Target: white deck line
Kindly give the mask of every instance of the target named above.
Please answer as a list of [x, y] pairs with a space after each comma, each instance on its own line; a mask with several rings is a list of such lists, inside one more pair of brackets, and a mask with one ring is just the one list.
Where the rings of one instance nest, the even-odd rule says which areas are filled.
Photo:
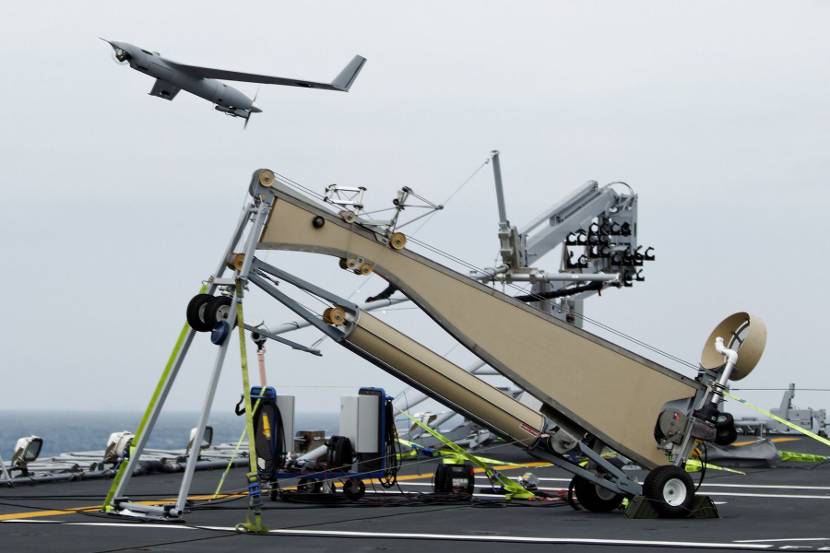
[[[728, 487], [754, 489], [776, 489], [795, 490], [800, 489], [805, 490], [830, 491], [830, 486], [813, 486], [791, 485], [785, 485], [781, 484], [777, 485], [763, 484], [743, 484], [721, 483], [710, 483], [704, 482], [702, 487]], [[571, 478], [538, 477], [538, 481], [570, 482]], [[488, 480], [486, 476], [477, 475], [476, 479]], [[513, 480], [519, 480], [515, 477], [509, 477]]]
[[787, 542], [810, 541], [830, 541], [830, 538], [778, 538], [774, 539], [752, 540], [732, 540], [736, 543], [758, 543], [781, 542]]
[[[554, 544], [620, 545], [625, 546], [633, 545], [663, 547], [682, 547], [704, 549], [727, 549], [748, 550], [771, 549], [773, 545], [762, 543], [672, 541], [662, 540], [641, 540], [598, 538], [490, 535], [441, 534], [433, 533], [376, 532], [297, 529], [275, 529], [268, 532], [273, 535], [315, 537], [329, 537], [383, 539], [403, 539], [445, 541], [494, 542], [511, 543]], [[84, 522], [36, 521], [41, 524], [50, 522], [70, 526], [154, 529], [164, 528], [174, 530], [206, 530], [236, 532], [235, 527], [144, 524], [104, 522]], [[36, 523], [33, 521], [21, 520], [17, 521], [7, 520], [2, 523]]]
[[774, 498], [785, 499], [811, 499], [830, 500], [830, 495], [809, 495], [787, 494], [774, 494], [752, 493], [730, 492], [707, 491], [707, 495], [720, 496], [747, 497]]
[[[707, 490], [706, 494], [714, 496], [757, 497], [764, 498], [793, 499], [817, 499], [830, 500], [830, 494], [824, 495], [781, 494], [761, 493], [733, 492], [723, 491], [711, 491]], [[400, 486], [425, 486], [432, 487], [432, 483], [406, 482], [400, 482]], [[565, 490], [568, 488], [544, 487], [537, 488], [542, 491], [558, 491]], [[490, 494], [473, 494], [476, 495], [485, 495], [489, 496]]]
[[754, 488], [761, 489], [792, 489], [815, 490], [822, 491], [820, 490], [830, 491], [830, 486], [812, 486], [790, 485], [767, 485], [755, 484], [757, 485], [749, 484], [734, 484], [714, 483], [708, 484], [704, 482], [703, 486], [716, 487]]
[[270, 530], [270, 534], [316, 537], [336, 537], [427, 540], [453, 541], [492, 542], [546, 544], [579, 544], [612, 545], [669, 546], [706, 549], [719, 548], [727, 548], [768, 549], [775, 546], [764, 544], [742, 544], [731, 542], [693, 542], [675, 541], [584, 538], [546, 537], [536, 536], [482, 535], [382, 532], [315, 530], [287, 529], [283, 530]]

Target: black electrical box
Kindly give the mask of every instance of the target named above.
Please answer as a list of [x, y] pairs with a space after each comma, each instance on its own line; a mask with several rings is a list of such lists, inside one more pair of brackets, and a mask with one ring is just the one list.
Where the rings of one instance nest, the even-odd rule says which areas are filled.
[[463, 464], [440, 464], [436, 469], [434, 476], [434, 492], [439, 493], [465, 494], [472, 495], [474, 491], [475, 479], [473, 464], [468, 461]]

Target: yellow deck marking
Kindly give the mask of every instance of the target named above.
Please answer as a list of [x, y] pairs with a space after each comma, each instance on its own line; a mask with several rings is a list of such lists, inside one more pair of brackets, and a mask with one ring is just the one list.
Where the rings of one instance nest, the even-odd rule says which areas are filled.
[[100, 511], [100, 505], [95, 505], [95, 506], [71, 508], [63, 510], [50, 510], [27, 512], [0, 514], [0, 521], [40, 517], [66, 515], [75, 514], [81, 512]]
[[[774, 443], [783, 443], [790, 442], [799, 441], [802, 439], [799, 437], [778, 437], [776, 438], [771, 438], [770, 441]], [[749, 440], [745, 441], [739, 441], [732, 444], [735, 447], [740, 447], [753, 444], [759, 442], [756, 440]]]
[[[58, 510], [54, 509], [48, 510], [21, 512], [0, 514], [0, 521], [55, 516], [64, 516], [86, 512], [99, 512], [101, 508], [99, 504], [90, 506], [74, 507]], [[505, 465], [492, 467], [497, 470], [513, 470], [521, 468], [548, 467], [552, 464], [545, 462], [529, 462], [512, 465]], [[432, 478], [433, 472], [415, 474], [399, 475], [398, 480], [403, 481]], [[166, 499], [135, 501], [136, 504], [151, 505], [174, 502], [177, 498], [168, 498]], [[213, 494], [188, 496], [189, 500], [211, 500]], [[223, 499], [235, 497], [244, 497], [247, 493], [220, 494], [219, 499]], [[366, 480], [366, 484], [379, 483], [378, 479]], [[484, 472], [483, 469], [477, 468], [473, 470], [477, 473]]]

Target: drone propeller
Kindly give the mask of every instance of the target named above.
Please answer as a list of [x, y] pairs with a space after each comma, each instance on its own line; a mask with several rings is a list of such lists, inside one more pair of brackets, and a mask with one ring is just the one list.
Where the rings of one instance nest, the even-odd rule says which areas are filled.
[[243, 130], [246, 129], [251, 115], [252, 113], [261, 111], [255, 107], [255, 103], [258, 96], [259, 91], [260, 87], [257, 87], [254, 95], [249, 109], [243, 125]]
[[111, 56], [114, 62], [120, 65], [123, 65], [129, 62], [130, 54], [109, 40], [99, 36], [99, 39], [109, 44], [113, 48]]
[[111, 55], [111, 58], [115, 63], [119, 65], [124, 65], [126, 64], [130, 61], [124, 57], [119, 57], [118, 53], [114, 49]]

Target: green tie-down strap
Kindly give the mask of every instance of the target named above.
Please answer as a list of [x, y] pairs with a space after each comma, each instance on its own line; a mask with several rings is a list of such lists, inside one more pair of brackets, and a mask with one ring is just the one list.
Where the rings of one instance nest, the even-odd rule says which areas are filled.
[[533, 493], [511, 479], [504, 476], [494, 469], [482, 459], [468, 452], [463, 448], [407, 412], [403, 410], [403, 414], [409, 418], [413, 423], [435, 438], [449, 448], [458, 456], [471, 462], [483, 470], [490, 480], [499, 483], [505, 491], [505, 497], [508, 499], [531, 499], [535, 497]]
[[[233, 466], [242, 444], [247, 434], [247, 423], [246, 423], [230, 457], [223, 473], [211, 498], [211, 501], [216, 500], [221, 494], [223, 486], [228, 474]], [[254, 412], [256, 412], [262, 400], [262, 396], [257, 399], [253, 406]]]
[[779, 459], [786, 462], [800, 462], [815, 463], [830, 461], [830, 457], [823, 455], [791, 451], [779, 450], [778, 455]]
[[[397, 455], [399, 459], [416, 459], [420, 452], [427, 450], [431, 451], [433, 457], [441, 457], [444, 463], [451, 464], [462, 464], [470, 454], [466, 456], [462, 456], [454, 451], [445, 449], [440, 449], [436, 450], [422, 446], [414, 442], [400, 438], [398, 438], [398, 443], [411, 449], [408, 451]], [[522, 467], [521, 464], [476, 455], [475, 457], [480, 461], [487, 464], [496, 465]]]
[[243, 396], [245, 407], [246, 427], [248, 438], [250, 472], [247, 474], [249, 502], [249, 513], [245, 522], [237, 525], [236, 530], [242, 532], [263, 534], [268, 532], [267, 528], [263, 525], [261, 513], [262, 509], [261, 491], [256, 462], [255, 439], [252, 404], [249, 381], [242, 300], [243, 296], [242, 282], [238, 280], [236, 287], [237, 309], [237, 324], [241, 362]]
[[745, 400], [734, 395], [727, 391], [723, 393], [730, 398], [735, 400], [763, 415], [784, 425], [827, 446], [830, 446], [830, 440], [815, 433], [809, 430], [799, 426], [764, 409], [754, 405]]
[[[129, 457], [131, 458], [135, 455], [136, 449], [135, 445], [143, 434], [152, 413], [157, 403], [165, 383], [176, 361], [190, 330], [189, 324], [185, 322], [179, 334], [172, 351], [152, 395], [137, 429], [129, 449]], [[115, 492], [124, 476], [128, 464], [125, 459], [121, 461], [115, 476], [105, 499], [102, 509], [109, 512], [113, 509], [112, 503]], [[206, 282], [199, 290], [199, 294], [205, 293], [209, 287]]]
[[268, 534], [268, 529], [263, 524], [261, 515], [262, 507], [262, 502], [260, 484], [257, 471], [247, 473], [246, 477], [248, 484], [249, 506], [249, 511], [245, 522], [235, 525], [235, 530], [241, 533]]

